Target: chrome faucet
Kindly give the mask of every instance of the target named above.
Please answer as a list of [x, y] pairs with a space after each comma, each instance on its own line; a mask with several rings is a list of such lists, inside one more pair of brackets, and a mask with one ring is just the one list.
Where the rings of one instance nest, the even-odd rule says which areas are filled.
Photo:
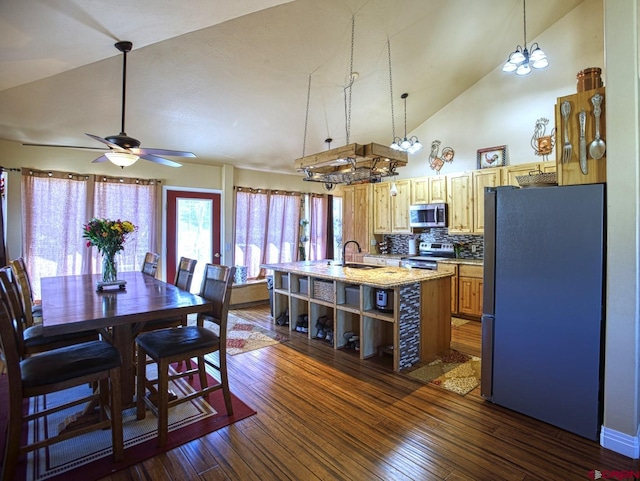
[[357, 246], [358, 252], [358, 253], [362, 253], [360, 246], [358, 242], [354, 240], [350, 240], [343, 243], [342, 250], [342, 265], [344, 268], [345, 264], [345, 256], [346, 246], [351, 243], [353, 243]]

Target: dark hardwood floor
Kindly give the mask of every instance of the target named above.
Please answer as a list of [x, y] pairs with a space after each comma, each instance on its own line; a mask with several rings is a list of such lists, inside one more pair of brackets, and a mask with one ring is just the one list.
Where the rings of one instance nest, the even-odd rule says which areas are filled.
[[[494, 480], [587, 480], [591, 470], [638, 470], [638, 462], [602, 448], [596, 443], [487, 402], [481, 398], [478, 389], [463, 397], [432, 385], [425, 385], [389, 370], [378, 360], [360, 361], [354, 353], [330, 349], [323, 341], [308, 340], [301, 334], [292, 332], [289, 342], [229, 357], [231, 390], [256, 410], [258, 414], [108, 477], [104, 480], [240, 480], [445, 480], [449, 481]], [[471, 322], [453, 329], [453, 348], [474, 355], [480, 355], [480, 323]], [[289, 335], [285, 328], [273, 326], [267, 305], [232, 312]]]

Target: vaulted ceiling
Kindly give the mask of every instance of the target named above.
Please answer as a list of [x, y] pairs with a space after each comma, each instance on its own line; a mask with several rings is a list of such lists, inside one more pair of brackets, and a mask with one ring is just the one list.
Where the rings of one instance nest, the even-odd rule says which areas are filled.
[[[348, 125], [350, 142], [390, 144], [393, 135], [387, 38], [391, 46], [392, 78], [396, 134], [404, 133], [403, 105], [399, 95], [407, 91], [407, 128], [413, 129], [506, 60], [508, 54], [523, 42], [522, 0], [188, 0], [136, 0], [3, 0], [0, 4], [0, 138], [17, 142], [100, 147], [85, 132], [103, 137], [120, 133], [122, 56], [113, 46], [117, 40], [133, 41], [127, 67], [126, 132], [147, 147], [193, 151], [198, 157], [179, 161], [206, 164], [229, 163], [241, 168], [294, 173], [294, 159], [327, 149], [326, 138], [333, 138], [332, 148], [346, 143]], [[537, 36], [578, 5], [582, 0], [537, 0], [527, 5], [527, 44], [533, 43]], [[352, 87], [350, 116], [344, 91], [352, 71], [359, 73]], [[100, 153], [87, 152], [87, 164]], [[352, 17], [355, 21], [351, 66]]]

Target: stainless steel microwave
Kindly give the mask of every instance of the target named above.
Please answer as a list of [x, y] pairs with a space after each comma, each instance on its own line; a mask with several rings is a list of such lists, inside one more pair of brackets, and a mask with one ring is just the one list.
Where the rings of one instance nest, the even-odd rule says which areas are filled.
[[411, 205], [409, 214], [410, 218], [410, 227], [415, 228], [448, 227], [447, 203], [433, 203], [431, 204], [419, 204]]

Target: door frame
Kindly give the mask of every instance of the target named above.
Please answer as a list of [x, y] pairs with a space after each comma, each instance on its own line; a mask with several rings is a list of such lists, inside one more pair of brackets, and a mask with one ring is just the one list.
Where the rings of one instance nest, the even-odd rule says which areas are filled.
[[194, 188], [164, 185], [162, 187], [162, 229], [160, 242], [162, 255], [161, 256], [161, 265], [160, 274], [161, 278], [167, 282], [173, 282], [173, 279], [167, 280], [167, 252], [168, 248], [166, 240], [167, 238], [167, 227], [168, 191], [179, 191], [187, 193], [218, 194], [220, 197], [220, 231], [219, 235], [220, 255], [220, 264], [226, 265], [224, 244], [225, 234], [225, 198], [221, 189], [214, 189]]

